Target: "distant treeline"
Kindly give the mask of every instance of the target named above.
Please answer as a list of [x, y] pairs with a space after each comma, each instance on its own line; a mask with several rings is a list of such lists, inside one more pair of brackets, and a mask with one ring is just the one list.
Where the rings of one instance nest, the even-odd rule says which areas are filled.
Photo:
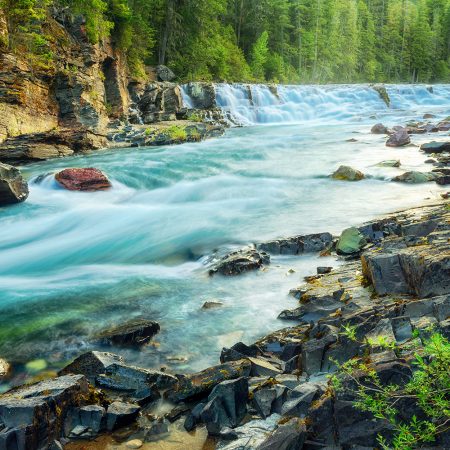
[[51, 37], [41, 31], [50, 8], [67, 6], [76, 14], [82, 14], [86, 20], [86, 32], [91, 42], [95, 43], [110, 35], [116, 43], [127, 55], [130, 68], [134, 75], [141, 75], [145, 64], [168, 64], [182, 80], [272, 81], [277, 82], [417, 82], [450, 81], [450, 0], [0, 0], [0, 4], [7, 18], [10, 35], [8, 45], [13, 48], [27, 43], [27, 50], [51, 61]]

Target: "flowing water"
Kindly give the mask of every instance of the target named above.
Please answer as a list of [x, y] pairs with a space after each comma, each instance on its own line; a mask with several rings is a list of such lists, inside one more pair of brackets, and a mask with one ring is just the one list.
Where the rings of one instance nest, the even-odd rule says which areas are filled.
[[[386, 148], [384, 136], [370, 134], [371, 125], [380, 121], [390, 126], [431, 113], [442, 119], [450, 115], [450, 86], [434, 86], [432, 93], [424, 86], [389, 86], [392, 103], [389, 109], [369, 86], [279, 86], [277, 96], [265, 86], [247, 86], [216, 85], [217, 103], [246, 126], [227, 130], [225, 136], [203, 142], [155, 148], [139, 148], [98, 152], [91, 155], [49, 161], [21, 168], [31, 184], [28, 202], [0, 210], [0, 355], [19, 365], [43, 357], [50, 370], [87, 349], [97, 348], [91, 337], [109, 326], [142, 316], [160, 322], [162, 330], [153, 344], [136, 351], [111, 348], [133, 363], [148, 367], [170, 366], [179, 371], [198, 370], [217, 362], [221, 347], [242, 340], [249, 343], [270, 331], [288, 325], [275, 318], [282, 309], [296, 307], [296, 301], [287, 295], [289, 289], [301, 283], [303, 276], [314, 273], [316, 265], [337, 265], [335, 260], [314, 255], [273, 257], [269, 269], [235, 278], [208, 277], [205, 262], [215, 249], [233, 248], [251, 242], [283, 236], [322, 231], [340, 232], [343, 228], [401, 208], [438, 198], [443, 189], [432, 183], [417, 185], [396, 184], [388, 180], [406, 170], [431, 170], [416, 147]], [[51, 175], [38, 182], [37, 177], [67, 167], [98, 167], [112, 179], [113, 189], [104, 192], [76, 193], [59, 188]], [[327, 176], [341, 164], [349, 164], [370, 176], [357, 184], [335, 181]], [[442, 133], [435, 135], [413, 135], [414, 144], [446, 138]], [[375, 166], [377, 162], [389, 159], [401, 159], [401, 169]], [[222, 302], [224, 307], [205, 311], [200, 306], [209, 299]]]

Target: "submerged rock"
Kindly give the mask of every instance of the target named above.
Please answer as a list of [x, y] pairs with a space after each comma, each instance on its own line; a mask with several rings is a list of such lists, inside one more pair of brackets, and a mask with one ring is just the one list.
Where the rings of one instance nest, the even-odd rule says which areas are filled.
[[389, 131], [387, 127], [381, 123], [376, 123], [371, 129], [371, 133], [374, 134], [389, 134]]
[[387, 91], [385, 86], [377, 84], [378, 85], [372, 85], [371, 87], [378, 93], [380, 97], [385, 103], [389, 108], [390, 104], [390, 99]]
[[384, 167], [393, 167], [397, 168], [401, 166], [400, 160], [385, 160], [376, 164], [377, 166]]
[[402, 174], [393, 178], [392, 181], [398, 182], [402, 182], [406, 183], [415, 184], [428, 182], [436, 180], [437, 176], [435, 173], [429, 172], [410, 171]]
[[337, 253], [347, 255], [354, 254], [360, 252], [367, 242], [364, 236], [360, 233], [358, 229], [354, 227], [352, 227], [343, 231], [338, 241], [336, 248]]
[[223, 305], [223, 303], [218, 301], [207, 301], [202, 305], [201, 309], [204, 310], [214, 309], [221, 308]]
[[386, 143], [386, 146], [393, 147], [397, 147], [404, 146], [410, 144], [410, 137], [406, 129], [402, 128], [394, 132], [389, 138]]
[[360, 171], [349, 166], [341, 165], [331, 176], [332, 178], [337, 180], [352, 181], [358, 181], [363, 179], [364, 178], [364, 174]]
[[433, 141], [431, 142], [422, 144], [420, 148], [422, 150], [426, 153], [440, 153], [448, 151], [450, 151], [450, 141], [440, 142]]
[[153, 321], [142, 319], [137, 319], [103, 332], [99, 334], [99, 338], [103, 343], [124, 346], [138, 347], [148, 343], [151, 339], [160, 329], [159, 323]]
[[248, 271], [260, 269], [265, 265], [270, 263], [270, 256], [263, 251], [259, 251], [251, 248], [252, 249], [245, 249], [233, 252], [225, 256], [209, 270], [209, 274], [213, 275], [217, 273], [228, 276], [237, 275]]
[[107, 177], [99, 170], [94, 168], [70, 168], [57, 173], [55, 176], [56, 181], [65, 189], [77, 191], [93, 191], [104, 190], [110, 188], [111, 184]]
[[28, 186], [18, 169], [9, 165], [0, 163], [0, 207], [3, 206], [23, 202], [28, 196]]

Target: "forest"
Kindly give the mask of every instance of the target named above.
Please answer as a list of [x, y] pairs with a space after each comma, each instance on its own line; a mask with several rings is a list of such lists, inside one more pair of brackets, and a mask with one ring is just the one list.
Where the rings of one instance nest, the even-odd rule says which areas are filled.
[[450, 0], [0, 0], [0, 5], [7, 18], [10, 35], [8, 46], [13, 50], [26, 43], [28, 50], [52, 61], [51, 43], [53, 37], [42, 31], [50, 8], [65, 7], [85, 18], [87, 37], [93, 44], [110, 36], [115, 44], [126, 54], [131, 73], [138, 77], [143, 74], [143, 66], [151, 64], [167, 64], [177, 74], [180, 80], [199, 80], [295, 83], [402, 82], [450, 82]]

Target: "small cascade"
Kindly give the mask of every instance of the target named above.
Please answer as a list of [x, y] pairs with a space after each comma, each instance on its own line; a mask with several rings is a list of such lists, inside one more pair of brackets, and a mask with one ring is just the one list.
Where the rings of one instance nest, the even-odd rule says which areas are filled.
[[[427, 112], [443, 115], [450, 113], [450, 85], [385, 85], [390, 99], [390, 107], [383, 101], [378, 92], [369, 85], [296, 85], [230, 84], [219, 83], [214, 85], [216, 106], [221, 108], [231, 125], [245, 125], [276, 123], [291, 123], [324, 120], [328, 123], [335, 123], [345, 121], [359, 121], [362, 117], [375, 116], [387, 116], [396, 111], [405, 111], [409, 119], [419, 114], [423, 114], [425, 106]], [[193, 108], [194, 103], [187, 90], [183, 85], [182, 94], [185, 107]]]

